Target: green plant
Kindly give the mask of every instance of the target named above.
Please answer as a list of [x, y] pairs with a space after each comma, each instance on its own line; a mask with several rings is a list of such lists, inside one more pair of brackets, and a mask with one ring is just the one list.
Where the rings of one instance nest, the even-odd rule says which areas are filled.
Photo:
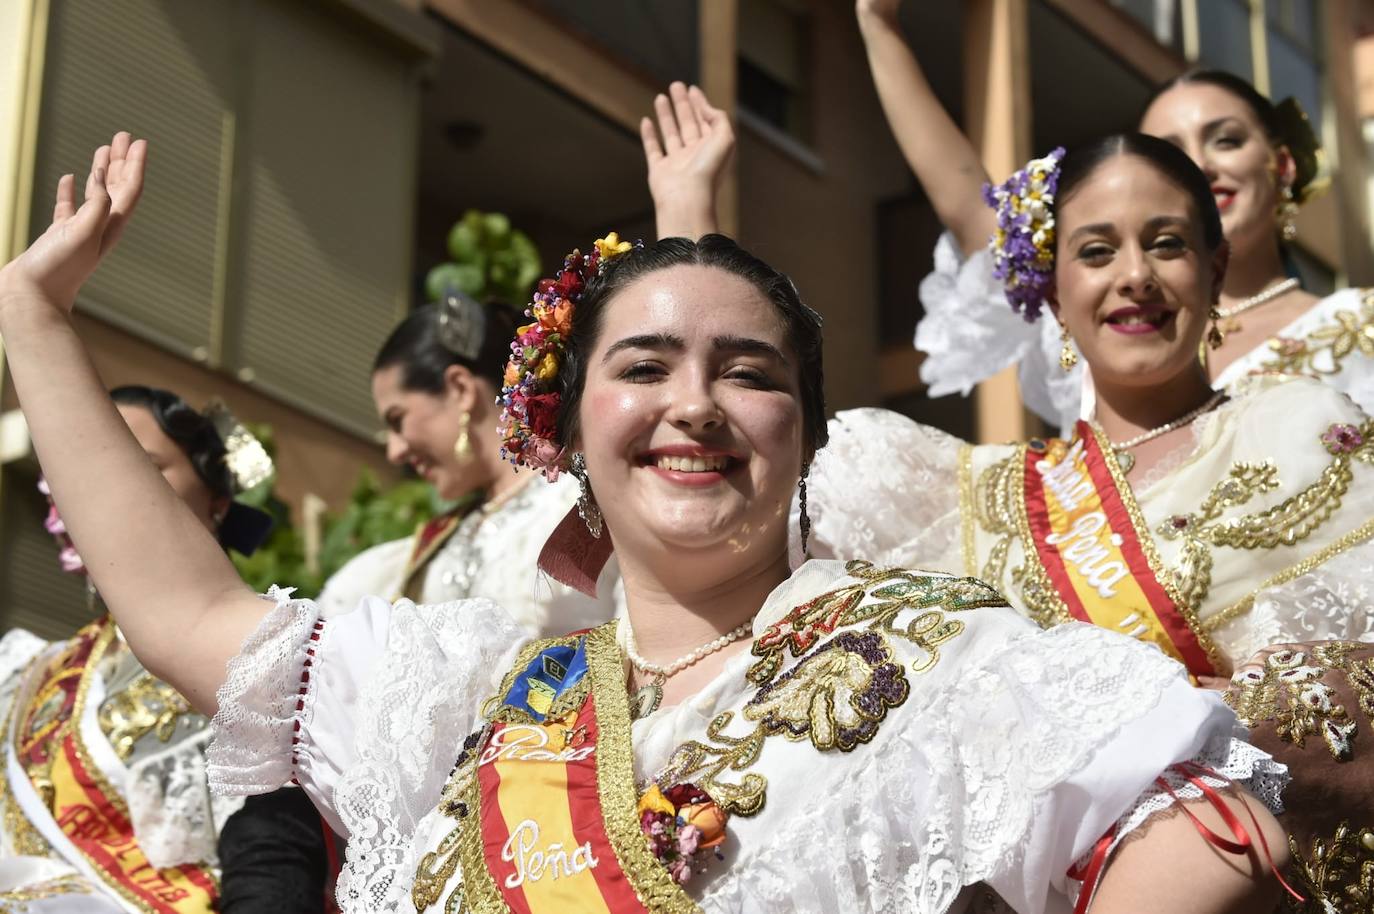
[[528, 301], [541, 271], [539, 251], [527, 235], [511, 226], [509, 218], [503, 214], [468, 210], [454, 225], [448, 235], [447, 246], [451, 261], [434, 266], [425, 277], [425, 292], [429, 301], [438, 301], [449, 289], [456, 289], [480, 301], [495, 299], [519, 307]]

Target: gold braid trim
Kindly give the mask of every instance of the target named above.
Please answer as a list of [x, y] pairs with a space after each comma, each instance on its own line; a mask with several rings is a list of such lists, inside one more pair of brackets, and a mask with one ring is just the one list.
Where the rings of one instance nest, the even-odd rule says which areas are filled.
[[1259, 584], [1250, 594], [1211, 617], [1204, 624], [1209, 631], [1213, 631], [1250, 611], [1258, 594], [1263, 591], [1287, 583], [1312, 571], [1329, 560], [1374, 537], [1374, 518], [1354, 529], [1307, 558], [1277, 573]]
[[628, 698], [625, 679], [625, 661], [615, 637], [613, 622], [595, 628], [586, 635], [586, 653], [599, 734], [596, 744], [598, 790], [606, 831], [619, 863], [641, 902], [654, 914], [701, 914], [700, 908], [652, 853], [641, 829], [633, 766], [633, 749]]

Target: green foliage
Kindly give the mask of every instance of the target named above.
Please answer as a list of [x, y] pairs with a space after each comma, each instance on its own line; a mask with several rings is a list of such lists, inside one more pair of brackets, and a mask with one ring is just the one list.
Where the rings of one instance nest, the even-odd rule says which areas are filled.
[[450, 231], [447, 241], [448, 252], [452, 260], [435, 266], [426, 276], [425, 290], [428, 300], [437, 301], [451, 287], [480, 300], [498, 299], [518, 308], [527, 303], [541, 272], [539, 252], [528, 235], [512, 227], [506, 215], [468, 210]]

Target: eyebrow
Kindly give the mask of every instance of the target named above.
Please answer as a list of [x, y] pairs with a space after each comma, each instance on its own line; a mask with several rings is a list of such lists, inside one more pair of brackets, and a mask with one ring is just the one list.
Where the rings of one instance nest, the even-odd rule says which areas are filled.
[[[1145, 224], [1145, 228], [1151, 232], [1165, 226], [1190, 224], [1188, 217], [1179, 215], [1158, 215], [1149, 219]], [[1109, 234], [1116, 230], [1115, 224], [1103, 222], [1083, 226], [1074, 231], [1069, 237], [1066, 244], [1071, 244], [1080, 234]]]
[[[603, 357], [603, 364], [616, 354], [629, 349], [667, 350], [680, 352], [687, 348], [683, 338], [668, 334], [644, 334], [624, 338], [611, 345]], [[766, 355], [775, 358], [785, 365], [790, 362], [780, 348], [771, 343], [754, 338], [731, 335], [725, 335], [712, 338], [712, 348], [719, 352], [745, 353]]]
[[[1233, 115], [1225, 115], [1202, 124], [1202, 134], [1208, 137], [1230, 122], [1235, 122], [1245, 127], [1241, 119]], [[1178, 134], [1171, 133], [1158, 137], [1176, 146], [1182, 147], [1182, 141]]]

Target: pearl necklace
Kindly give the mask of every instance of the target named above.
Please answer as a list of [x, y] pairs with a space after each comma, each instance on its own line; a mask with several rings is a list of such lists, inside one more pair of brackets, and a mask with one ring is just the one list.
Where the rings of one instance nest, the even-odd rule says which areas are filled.
[[1268, 302], [1297, 287], [1300, 282], [1298, 278], [1289, 278], [1244, 300], [1235, 306], [1228, 308], [1218, 308], [1218, 314], [1223, 318], [1232, 318]]
[[665, 665], [655, 664], [645, 659], [638, 653], [632, 627], [628, 617], [622, 616], [617, 624], [617, 634], [627, 656], [634, 668], [653, 677], [652, 682], [638, 690], [633, 694], [631, 703], [634, 719], [646, 716], [656, 710], [662, 700], [664, 684], [668, 678], [696, 664], [706, 657], [721, 650], [730, 644], [752, 633], [753, 623], [751, 619], [672, 662]]
[[1171, 421], [1122, 442], [1111, 444], [1123, 472], [1129, 473], [1135, 462], [1134, 454], [1129, 453], [1129, 449], [1191, 423], [1199, 417], [1217, 406], [1225, 398], [1225, 392], [1217, 391], [1202, 405]]

